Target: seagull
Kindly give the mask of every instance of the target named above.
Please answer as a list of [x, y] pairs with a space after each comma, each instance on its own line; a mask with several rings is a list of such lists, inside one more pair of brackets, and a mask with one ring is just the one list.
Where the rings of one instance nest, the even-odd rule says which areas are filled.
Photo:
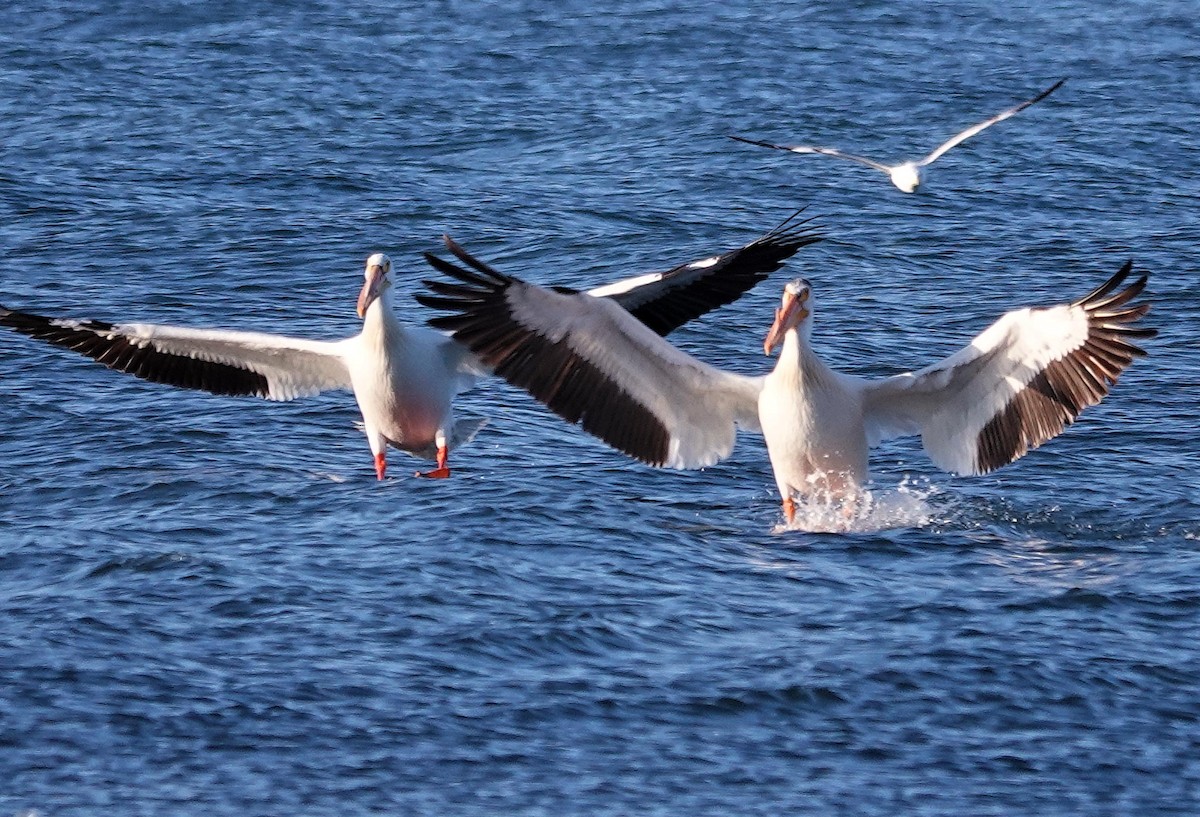
[[953, 147], [979, 133], [990, 126], [1008, 118], [1050, 95], [1065, 82], [1065, 77], [1034, 97], [999, 113], [962, 131], [943, 143], [923, 159], [905, 162], [897, 165], [887, 165], [871, 159], [830, 148], [804, 145], [786, 146], [735, 136], [728, 138], [754, 145], [803, 154], [819, 154], [853, 161], [884, 172], [895, 186], [904, 192], [911, 193], [916, 191], [921, 183], [923, 168], [931, 164]]
[[[927, 368], [878, 380], [837, 373], [819, 358], [810, 343], [814, 309], [813, 286], [802, 277], [787, 284], [762, 349], [768, 355], [783, 346], [773, 371], [763, 376], [745, 376], [712, 367], [682, 352], [611, 303], [525, 283], [471, 259], [472, 272], [428, 253], [429, 264], [458, 283], [424, 281], [433, 294], [419, 298], [427, 305], [452, 312], [429, 320], [433, 326], [449, 331], [508, 383], [524, 389], [560, 416], [622, 452], [652, 466], [688, 469], [710, 466], [731, 455], [738, 427], [763, 433], [788, 524], [794, 522], [797, 495], [853, 498], [868, 478], [867, 449], [891, 438], [918, 434], [934, 465], [959, 474], [983, 474], [1012, 462], [1062, 432], [1087, 407], [1098, 403], [1135, 358], [1146, 354], [1131, 341], [1154, 336], [1157, 330], [1133, 326], [1149, 309], [1149, 304], [1127, 305], [1146, 288], [1144, 274], [1122, 289], [1133, 268], [1130, 262], [1094, 291], [1069, 304], [1009, 311], [957, 353]], [[462, 260], [467, 253], [446, 238], [454, 254]]]
[[[388, 445], [436, 462], [436, 468], [416, 475], [431, 478], [449, 477], [448, 452], [471, 439], [485, 420], [456, 421], [452, 409], [453, 398], [488, 372], [473, 354], [444, 333], [399, 322], [393, 309], [392, 261], [382, 252], [368, 257], [356, 309], [363, 320], [361, 333], [335, 342], [272, 334], [139, 323], [114, 324], [100, 321], [53, 318], [0, 307], [0, 323], [22, 334], [76, 351], [112, 368], [149, 381], [225, 395], [249, 395], [282, 402], [335, 389], [353, 390], [379, 481], [386, 477]], [[796, 220], [797, 213], [780, 227], [742, 247], [668, 270], [618, 282], [591, 291], [664, 335], [688, 321], [737, 298], [775, 270], [801, 247], [820, 240], [819, 232]]]

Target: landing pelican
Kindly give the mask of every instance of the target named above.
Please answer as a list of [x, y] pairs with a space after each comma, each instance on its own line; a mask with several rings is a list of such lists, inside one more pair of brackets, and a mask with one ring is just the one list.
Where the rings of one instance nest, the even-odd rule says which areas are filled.
[[[956, 354], [927, 368], [878, 380], [846, 375], [829, 368], [809, 345], [814, 308], [811, 283], [801, 278], [788, 283], [763, 347], [768, 355], [783, 346], [773, 372], [754, 378], [719, 370], [687, 355], [608, 302], [542, 288], [501, 273], [472, 258], [473, 273], [427, 253], [429, 264], [460, 283], [425, 282], [435, 294], [421, 299], [428, 305], [455, 313], [430, 320], [477, 354], [497, 375], [528, 392], [560, 416], [645, 464], [678, 468], [709, 467], [732, 453], [737, 427], [763, 432], [788, 523], [794, 520], [796, 494], [823, 493], [853, 497], [868, 475], [867, 450], [889, 438], [920, 434], [925, 451], [939, 468], [962, 474], [983, 474], [1013, 461], [1062, 432], [1086, 407], [1098, 403], [1142, 350], [1130, 341], [1154, 336], [1156, 330], [1133, 326], [1149, 310], [1149, 304], [1127, 305], [1145, 289], [1146, 274], [1121, 289], [1133, 268], [1129, 262], [1096, 290], [1069, 304], [1009, 311]], [[447, 237], [447, 243], [460, 260], [468, 256]]]

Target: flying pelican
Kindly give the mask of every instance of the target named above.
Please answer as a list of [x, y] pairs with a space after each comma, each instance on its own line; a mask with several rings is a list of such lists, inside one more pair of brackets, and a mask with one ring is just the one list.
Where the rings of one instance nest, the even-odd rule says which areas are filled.
[[[356, 396], [378, 479], [385, 479], [387, 446], [437, 461], [435, 469], [417, 475], [434, 478], [448, 477], [448, 451], [471, 439], [484, 420], [455, 421], [452, 399], [488, 371], [469, 351], [444, 334], [421, 326], [406, 326], [397, 319], [392, 304], [392, 262], [380, 252], [368, 257], [356, 310], [363, 321], [360, 334], [334, 342], [263, 333], [136, 323], [114, 324], [100, 321], [53, 318], [0, 307], [0, 324], [21, 333], [81, 353], [109, 367], [149, 381], [225, 395], [248, 395], [274, 400], [290, 400], [334, 389], [351, 389]], [[819, 240], [821, 234], [794, 216], [778, 228], [739, 249], [599, 288], [592, 293], [621, 307], [662, 335], [720, 305], [733, 301], [772, 272], [801, 247]]]
[[424, 282], [434, 295], [417, 296], [426, 305], [455, 313], [431, 319], [430, 324], [450, 331], [500, 377], [525, 390], [556, 413], [628, 455], [653, 466], [696, 468], [712, 465], [732, 453], [737, 427], [763, 432], [788, 523], [795, 519], [795, 494], [854, 496], [868, 476], [867, 449], [893, 437], [920, 434], [925, 450], [939, 468], [962, 474], [982, 474], [1011, 462], [1062, 432], [1086, 407], [1098, 403], [1134, 358], [1145, 354], [1130, 340], [1153, 337], [1157, 330], [1132, 326], [1149, 310], [1149, 304], [1126, 305], [1145, 289], [1146, 274], [1120, 289], [1133, 268], [1129, 262], [1097, 289], [1070, 304], [1010, 311], [954, 355], [927, 368], [878, 380], [840, 374], [822, 362], [810, 345], [814, 306], [811, 283], [801, 278], [788, 283], [763, 347], [768, 356], [782, 344], [782, 351], [772, 373], [753, 377], [723, 371], [698, 361], [651, 332], [612, 303], [542, 288], [503, 274], [473, 258], [447, 237], [447, 245], [474, 273], [427, 253], [429, 264], [460, 283]]
[[1036, 96], [968, 128], [952, 137], [922, 159], [894, 165], [887, 165], [871, 159], [830, 148], [805, 145], [786, 146], [735, 136], [728, 138], [754, 145], [803, 154], [819, 154], [853, 161], [881, 171], [888, 175], [893, 184], [903, 192], [911, 193], [917, 190], [922, 181], [923, 169], [952, 148], [994, 124], [1010, 117], [1048, 96], [1065, 82], [1065, 77]]

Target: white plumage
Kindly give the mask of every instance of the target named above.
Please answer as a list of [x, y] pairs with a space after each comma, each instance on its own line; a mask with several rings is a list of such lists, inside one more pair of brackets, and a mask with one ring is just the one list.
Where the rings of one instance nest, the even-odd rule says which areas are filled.
[[[391, 260], [379, 252], [367, 260], [357, 309], [363, 325], [359, 334], [337, 341], [321, 341], [273, 334], [136, 323], [119, 324], [52, 318], [0, 307], [0, 325], [86, 355], [109, 367], [154, 382], [228, 395], [251, 395], [273, 400], [292, 400], [335, 388], [354, 391], [379, 480], [385, 477], [388, 445], [437, 462], [437, 467], [422, 476], [448, 477], [448, 452], [471, 438], [484, 420], [458, 421], [453, 414], [453, 398], [488, 371], [468, 350], [443, 333], [399, 322], [393, 309]], [[666, 334], [682, 324], [736, 298], [762, 280], [801, 247], [819, 240], [821, 235], [793, 218], [776, 230], [738, 249], [663, 271], [594, 289], [599, 301], [651, 334]]]
[[480, 421], [456, 425], [451, 407], [454, 395], [470, 386], [482, 371], [472, 354], [445, 335], [423, 327], [401, 325], [392, 308], [391, 260], [378, 252], [368, 258], [357, 309], [363, 321], [361, 333], [338, 341], [322, 341], [273, 334], [138, 323], [115, 324], [50, 318], [0, 307], [0, 323], [26, 335], [77, 351], [109, 367], [151, 381], [227, 395], [244, 395], [286, 401], [336, 389], [352, 389], [362, 413], [364, 430], [373, 455], [378, 479], [384, 479], [388, 445], [419, 456], [438, 459], [438, 468], [427, 475], [447, 476], [446, 459], [449, 449], [470, 438]]
[[426, 282], [439, 295], [435, 305], [456, 313], [430, 322], [449, 331], [500, 376], [531, 393], [559, 415], [633, 457], [655, 466], [696, 469], [729, 456], [737, 428], [762, 430], [788, 518], [794, 513], [793, 495], [821, 491], [852, 495], [868, 477], [867, 448], [892, 437], [917, 434], [936, 465], [956, 473], [981, 474], [1012, 461], [1061, 432], [1085, 407], [1097, 403], [1135, 357], [1145, 354], [1130, 341], [1153, 336], [1156, 330], [1132, 326], [1149, 310], [1149, 304], [1128, 305], [1146, 286], [1145, 274], [1121, 290], [1132, 269], [1128, 263], [1098, 289], [1071, 304], [1009, 312], [954, 356], [921, 370], [875, 381], [839, 373], [824, 364], [809, 344], [813, 306], [811, 285], [802, 278], [788, 284], [764, 346], [767, 353], [783, 345], [776, 367], [767, 376], [749, 377], [718, 370], [683, 353], [621, 311], [585, 294], [554, 292], [499, 273], [450, 242], [454, 253], [477, 271], [472, 272], [430, 255], [427, 260], [460, 283]]

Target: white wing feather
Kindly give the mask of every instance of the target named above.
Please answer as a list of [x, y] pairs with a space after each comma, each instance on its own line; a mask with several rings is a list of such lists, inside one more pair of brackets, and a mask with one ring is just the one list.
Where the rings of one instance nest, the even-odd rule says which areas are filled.
[[[137, 345], [148, 345], [162, 353], [229, 365], [260, 374], [267, 380], [269, 391], [267, 399], [283, 401], [314, 395], [322, 391], [351, 387], [349, 371], [343, 359], [353, 338], [335, 342], [318, 341], [264, 333], [189, 328], [154, 324], [131, 323], [113, 326], [111, 335], [121, 335]], [[62, 326], [80, 325], [76, 322], [55, 321]]]
[[1042, 309], [1024, 309], [1008, 312], [959, 352], [930, 367], [867, 384], [865, 391], [865, 417], [870, 445], [898, 436], [921, 433], [923, 446], [937, 467], [960, 474], [976, 473], [976, 442], [981, 429], [1049, 364], [1083, 345], [1088, 333], [1087, 311], [1075, 304]]
[[966, 129], [947, 140], [928, 155], [917, 163], [921, 167], [929, 165], [949, 150], [981, 132], [985, 129], [1018, 113], [1049, 95], [1064, 83], [1064, 79], [1059, 81], [1035, 97], [1020, 103]]
[[563, 294], [521, 282], [510, 287], [506, 295], [514, 320], [552, 342], [564, 344], [599, 371], [603, 376], [653, 413], [670, 434], [670, 449], [665, 466], [675, 468], [698, 468], [714, 464], [732, 453], [737, 427], [759, 430], [757, 400], [763, 378], [728, 373], [697, 360], [665, 341], [613, 301], [584, 294]]

